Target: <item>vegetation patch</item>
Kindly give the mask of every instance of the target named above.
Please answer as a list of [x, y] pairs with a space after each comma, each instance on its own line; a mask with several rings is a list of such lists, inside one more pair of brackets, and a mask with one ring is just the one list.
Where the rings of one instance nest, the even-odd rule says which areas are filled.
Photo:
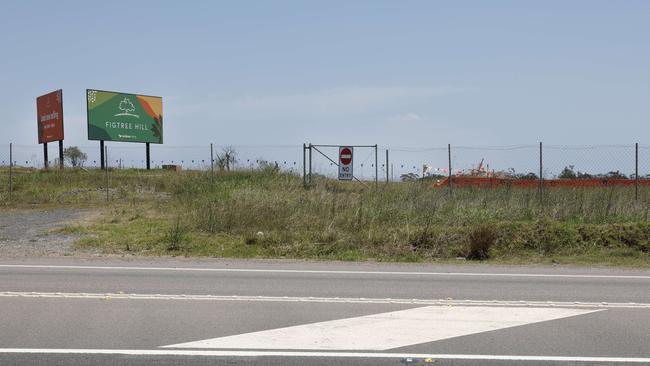
[[[422, 182], [380, 184], [377, 189], [352, 182], [340, 182], [319, 177], [310, 187], [304, 187], [300, 177], [268, 168], [256, 171], [215, 173], [214, 181], [209, 173], [188, 171], [178, 172], [130, 170], [109, 171], [108, 180], [102, 171], [71, 170], [63, 172], [24, 171], [16, 174], [11, 201], [2, 190], [1, 205], [7, 208], [50, 205], [101, 207], [102, 213], [97, 219], [65, 228], [80, 235], [78, 248], [91, 248], [112, 254], [298, 258], [397, 261], [455, 261], [463, 259], [504, 263], [576, 263], [648, 265], [650, 257], [650, 191], [642, 189], [637, 202], [633, 187], [599, 188], [548, 188], [541, 202], [536, 190], [524, 188], [485, 188], [469, 187], [455, 190], [452, 196], [447, 189], [436, 189]], [[105, 196], [108, 181], [108, 201]]]

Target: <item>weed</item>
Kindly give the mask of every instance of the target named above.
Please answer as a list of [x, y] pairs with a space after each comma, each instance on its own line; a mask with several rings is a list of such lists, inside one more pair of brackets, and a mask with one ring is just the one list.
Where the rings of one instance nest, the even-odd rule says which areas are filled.
[[469, 233], [469, 247], [465, 258], [471, 260], [484, 260], [489, 258], [489, 252], [497, 238], [497, 234], [491, 226], [481, 225]]
[[171, 227], [167, 233], [166, 237], [168, 245], [167, 250], [170, 251], [177, 251], [181, 250], [181, 245], [186, 235], [187, 230], [181, 223], [180, 218], [177, 218], [175, 224]]

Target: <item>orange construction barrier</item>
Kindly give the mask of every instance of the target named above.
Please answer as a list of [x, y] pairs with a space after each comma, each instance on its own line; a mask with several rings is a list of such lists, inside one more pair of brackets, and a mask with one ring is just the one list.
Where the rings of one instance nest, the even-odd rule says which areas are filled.
[[[474, 187], [493, 188], [506, 186], [535, 188], [539, 186], [539, 180], [535, 179], [517, 179], [507, 178], [485, 177], [459, 176], [454, 176], [451, 178], [453, 187]], [[544, 187], [599, 187], [622, 186], [633, 186], [637, 183], [635, 179], [608, 178], [591, 178], [587, 179], [548, 179], [543, 180]], [[447, 177], [433, 184], [433, 188], [441, 188], [449, 186], [449, 177]], [[639, 179], [639, 185], [646, 186], [650, 186], [650, 179]]]

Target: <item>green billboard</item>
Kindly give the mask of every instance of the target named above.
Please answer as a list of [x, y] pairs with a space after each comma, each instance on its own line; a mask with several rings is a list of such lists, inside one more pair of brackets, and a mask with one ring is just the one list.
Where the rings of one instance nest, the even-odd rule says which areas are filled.
[[133, 94], [87, 89], [87, 98], [88, 140], [95, 140], [127, 142], [163, 143], [163, 128], [162, 97], [149, 96]]

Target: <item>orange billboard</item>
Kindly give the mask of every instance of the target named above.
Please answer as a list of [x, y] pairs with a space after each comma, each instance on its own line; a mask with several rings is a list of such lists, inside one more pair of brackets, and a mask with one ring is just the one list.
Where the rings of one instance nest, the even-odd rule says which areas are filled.
[[62, 90], [59, 90], [43, 95], [37, 98], [37, 112], [38, 134], [38, 139], [39, 143], [44, 143], [62, 140], [64, 139], [63, 116], [63, 103]]

